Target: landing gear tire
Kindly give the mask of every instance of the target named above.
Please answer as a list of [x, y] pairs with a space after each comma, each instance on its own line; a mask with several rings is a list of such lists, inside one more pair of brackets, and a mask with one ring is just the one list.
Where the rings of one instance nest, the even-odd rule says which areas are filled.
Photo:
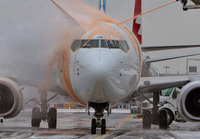
[[168, 125], [167, 112], [166, 110], [160, 110], [159, 113], [159, 128], [165, 130], [167, 129]]
[[92, 119], [91, 124], [91, 134], [96, 134], [96, 119]]
[[55, 108], [50, 108], [48, 114], [48, 124], [49, 128], [56, 128], [57, 124], [57, 109]]
[[152, 118], [152, 114], [151, 114], [150, 110], [144, 110], [143, 113], [143, 120], [142, 118], [143, 125], [143, 129], [150, 129], [151, 127]]
[[32, 110], [32, 116], [31, 121], [32, 127], [39, 127], [40, 125], [41, 119], [41, 115], [40, 108], [38, 107], [34, 107]]
[[106, 120], [104, 119], [102, 119], [101, 124], [101, 134], [106, 134]]
[[167, 110], [166, 108], [167, 114], [167, 122], [168, 126], [171, 125], [174, 119], [174, 116], [172, 111], [171, 110]]

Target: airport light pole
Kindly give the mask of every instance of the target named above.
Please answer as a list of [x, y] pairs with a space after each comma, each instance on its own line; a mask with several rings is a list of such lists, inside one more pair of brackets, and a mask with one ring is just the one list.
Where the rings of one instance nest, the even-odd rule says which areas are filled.
[[167, 66], [164, 66], [165, 69], [166, 67], [166, 73], [167, 75], [167, 70], [171, 67]]

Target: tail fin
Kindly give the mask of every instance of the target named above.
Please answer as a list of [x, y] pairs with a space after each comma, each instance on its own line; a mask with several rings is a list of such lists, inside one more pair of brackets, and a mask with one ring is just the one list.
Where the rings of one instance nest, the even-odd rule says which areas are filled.
[[105, 13], [106, 13], [106, 0], [99, 0], [99, 10]]
[[[133, 20], [133, 26], [132, 30], [134, 34], [138, 40], [141, 45], [142, 43], [142, 23], [141, 16]], [[142, 14], [142, 0], [135, 0], [135, 4], [134, 15], [135, 16]]]

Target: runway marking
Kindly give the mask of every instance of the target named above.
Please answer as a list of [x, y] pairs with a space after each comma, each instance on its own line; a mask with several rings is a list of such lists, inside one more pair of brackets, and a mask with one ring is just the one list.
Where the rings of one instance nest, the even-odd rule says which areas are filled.
[[[122, 121], [117, 125], [116, 124], [115, 128], [119, 128], [121, 126], [126, 122], [130, 120], [132, 120], [132, 114], [129, 115]], [[102, 137], [109, 134], [107, 133], [110, 133], [116, 130], [108, 130], [107, 129], [106, 134], [102, 135], [99, 135], [95, 137], [95, 139], [102, 138], [104, 138]]]
[[[130, 120], [131, 120], [132, 116], [132, 114], [129, 114], [126, 118], [117, 125], [116, 124], [115, 128], [119, 128], [120, 127], [126, 122]], [[104, 135], [99, 135], [96, 137], [95, 138], [95, 139], [102, 138], [103, 138]], [[113, 132], [115, 130], [107, 130], [106, 132], [107, 134], [104, 134], [106, 135], [109, 133]]]
[[86, 123], [87, 122], [88, 123], [90, 121], [69, 121], [69, 123]]
[[[161, 129], [161, 134], [163, 135], [162, 137], [160, 134], [161, 138], [174, 139], [175, 139], [175, 136], [169, 132], [163, 131]], [[159, 136], [158, 135], [158, 137], [159, 137]]]
[[83, 135], [90, 134], [88, 132], [78, 131], [36, 131], [33, 133], [42, 133], [55, 134], [76, 134]]
[[115, 131], [113, 130], [107, 130], [106, 133], [109, 133]]
[[1, 133], [0, 132], [0, 137], [1, 137], [6, 134], [5, 133], [6, 132], [0, 131], [4, 133]]
[[[21, 129], [22, 130], [14, 129], [6, 129], [8, 130], [3, 130], [0, 132], [5, 132], [3, 133], [10, 132], [16, 132], [17, 134], [20, 133], [25, 133], [23, 134], [28, 133], [32, 133], [36, 134], [34, 133], [39, 134], [37, 133], [42, 134], [72, 134], [81, 135], [85, 135], [90, 134], [90, 133], [86, 131], [74, 130], [67, 129], [65, 130], [63, 129], [58, 131], [57, 129], [50, 130], [48, 129], [38, 129], [40, 130], [36, 129], [27, 129], [29, 130], [23, 129], [25, 130]], [[1, 136], [3, 135], [1, 134], [0, 134]]]
[[98, 136], [93, 139], [98, 139], [103, 137], [105, 135], [98, 135]]
[[117, 125], [116, 124], [115, 128], [119, 128], [120, 127], [126, 122], [129, 120], [131, 120], [129, 119], [133, 116], [131, 114], [129, 115], [122, 121]]

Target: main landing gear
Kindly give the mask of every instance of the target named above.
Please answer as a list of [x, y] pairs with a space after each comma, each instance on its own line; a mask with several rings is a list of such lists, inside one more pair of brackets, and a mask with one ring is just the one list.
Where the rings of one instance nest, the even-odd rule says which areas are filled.
[[40, 102], [42, 103], [39, 103], [41, 107], [42, 108], [36, 107], [35, 106], [32, 110], [32, 114], [31, 123], [32, 127], [40, 127], [40, 123], [43, 119], [43, 121], [47, 121], [48, 123], [48, 127], [51, 128], [56, 128], [57, 124], [57, 109], [55, 108], [50, 108], [48, 112], [47, 102], [51, 100], [52, 99], [58, 95], [55, 95], [48, 100], [47, 99], [47, 92], [43, 90], [41, 90], [39, 91], [40, 95]]
[[89, 108], [91, 107], [95, 109], [95, 111], [94, 116], [97, 118], [92, 119], [91, 124], [91, 134], [96, 134], [96, 128], [101, 128], [101, 134], [106, 134], [106, 119], [101, 119], [104, 115], [103, 113], [106, 108], [108, 115], [110, 114], [111, 110], [111, 105], [110, 107], [109, 103], [97, 103], [89, 102], [88, 105], [88, 113], [90, 116]]
[[168, 128], [168, 123], [167, 110], [163, 109], [162, 110], [158, 110], [159, 96], [160, 92], [154, 92], [153, 95], [153, 107], [152, 112], [151, 114], [150, 110], [144, 110], [143, 113], [143, 129], [149, 129], [151, 128], [151, 124], [155, 125], [159, 125], [159, 128], [165, 130]]

